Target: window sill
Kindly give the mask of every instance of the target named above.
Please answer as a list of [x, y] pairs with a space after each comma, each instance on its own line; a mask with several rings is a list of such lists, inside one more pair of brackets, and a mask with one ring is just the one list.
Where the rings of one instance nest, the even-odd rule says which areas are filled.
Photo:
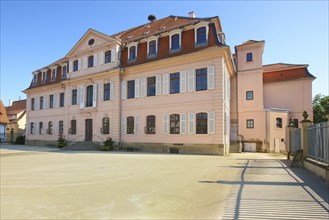
[[178, 49], [171, 49], [169, 50], [169, 54], [171, 54], [181, 52], [181, 48], [176, 48]]
[[137, 61], [137, 58], [133, 59], [129, 59], [128, 62], [129, 64]]
[[195, 48], [206, 46], [208, 45], [208, 41], [201, 43], [195, 43]]

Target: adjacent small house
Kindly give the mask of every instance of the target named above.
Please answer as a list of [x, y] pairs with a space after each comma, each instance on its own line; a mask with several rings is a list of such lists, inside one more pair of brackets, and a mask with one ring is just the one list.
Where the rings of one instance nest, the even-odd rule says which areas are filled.
[[6, 128], [6, 124], [10, 123], [9, 122], [6, 112], [6, 110], [3, 104], [2, 100], [0, 100], [0, 143], [2, 143], [6, 141], [5, 134]]
[[25, 135], [26, 117], [26, 99], [22, 100], [20, 100], [12, 102], [10, 100], [10, 105], [5, 107], [9, 121], [9, 122], [6, 126], [6, 141], [9, 142], [14, 142], [18, 136], [22, 135], [24, 136]]

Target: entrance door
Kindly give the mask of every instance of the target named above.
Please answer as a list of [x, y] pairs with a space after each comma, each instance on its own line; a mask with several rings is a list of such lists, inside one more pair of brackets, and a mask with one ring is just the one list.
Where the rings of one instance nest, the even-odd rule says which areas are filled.
[[92, 131], [93, 131], [92, 119], [86, 119], [85, 122], [85, 141], [92, 141], [92, 137], [93, 135]]
[[280, 139], [279, 138], [275, 138], [274, 141], [274, 149], [275, 153], [279, 153], [280, 151]]

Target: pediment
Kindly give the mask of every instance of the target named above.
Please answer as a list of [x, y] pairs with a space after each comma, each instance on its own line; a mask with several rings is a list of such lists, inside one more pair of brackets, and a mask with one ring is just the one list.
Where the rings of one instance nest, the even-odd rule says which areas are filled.
[[67, 57], [74, 56], [95, 49], [111, 44], [119, 43], [119, 40], [102, 33], [99, 32], [92, 29], [89, 29], [81, 38], [69, 52], [66, 56]]

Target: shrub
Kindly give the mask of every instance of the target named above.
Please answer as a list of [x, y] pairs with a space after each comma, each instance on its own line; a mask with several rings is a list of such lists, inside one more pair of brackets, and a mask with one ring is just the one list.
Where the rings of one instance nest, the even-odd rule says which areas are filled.
[[25, 144], [25, 136], [20, 135], [20, 136], [17, 137], [15, 141], [15, 144]]
[[101, 149], [103, 151], [111, 151], [113, 150], [113, 146], [114, 142], [112, 139], [113, 138], [108, 137], [103, 143], [103, 145]]
[[65, 138], [65, 136], [60, 134], [59, 136], [58, 134], [57, 147], [61, 149], [65, 147], [67, 144]]

